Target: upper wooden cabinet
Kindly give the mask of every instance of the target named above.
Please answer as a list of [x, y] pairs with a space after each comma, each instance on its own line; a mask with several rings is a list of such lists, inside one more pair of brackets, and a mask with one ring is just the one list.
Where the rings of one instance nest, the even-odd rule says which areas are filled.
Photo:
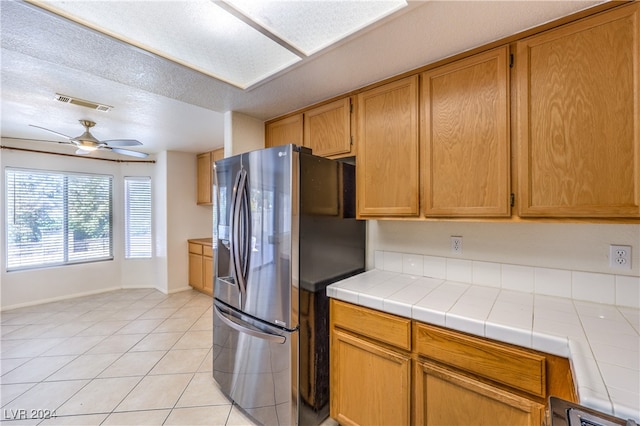
[[508, 46], [457, 61], [428, 71], [421, 74], [421, 132], [424, 159], [421, 165], [423, 184], [423, 209], [425, 216], [510, 216], [510, 142], [509, 119], [509, 57]]
[[310, 148], [314, 155], [336, 158], [355, 155], [351, 133], [352, 125], [352, 110], [351, 97], [347, 97], [306, 110], [301, 113], [267, 123], [265, 127], [266, 140], [265, 146], [270, 147], [294, 143], [294, 144]]
[[310, 147], [315, 154], [334, 158], [356, 155], [357, 175], [357, 210], [359, 219], [436, 218], [485, 218], [512, 220], [512, 206], [523, 219], [549, 218], [553, 220], [584, 219], [638, 223], [640, 216], [640, 24], [639, 2], [621, 5], [612, 1], [608, 10], [569, 22], [570, 17], [534, 30], [504, 38], [502, 45], [492, 42], [490, 50], [467, 53], [416, 70], [414, 75], [355, 90], [341, 99], [322, 103], [266, 124], [266, 146], [292, 143]]
[[369, 217], [400, 216], [419, 216], [419, 156], [418, 123], [418, 76], [415, 75], [359, 93], [357, 100], [358, 152], [356, 159], [358, 216], [362, 218]]
[[290, 144], [295, 144], [303, 147], [303, 114], [301, 113], [274, 122], [268, 123], [265, 129], [265, 147], [271, 147]]
[[206, 152], [197, 155], [197, 204], [202, 205], [207, 205], [212, 204], [212, 172], [211, 168], [212, 160], [211, 152]]
[[312, 149], [313, 154], [326, 157], [330, 157], [352, 155], [351, 118], [351, 98], [344, 98], [309, 110], [304, 112], [304, 145]]
[[517, 124], [520, 209], [520, 216], [579, 217], [640, 217], [640, 109], [640, 18], [638, 14], [638, 4], [634, 3], [518, 42], [515, 61], [517, 88]]
[[212, 151], [203, 153], [197, 155], [197, 204], [202, 205], [211, 205], [213, 200], [212, 197], [213, 170], [212, 166], [215, 161], [224, 158], [224, 148]]
[[212, 155], [211, 161], [214, 163], [219, 160], [224, 158], [224, 148], [220, 148], [222, 149], [218, 149], [211, 152], [211, 157]]

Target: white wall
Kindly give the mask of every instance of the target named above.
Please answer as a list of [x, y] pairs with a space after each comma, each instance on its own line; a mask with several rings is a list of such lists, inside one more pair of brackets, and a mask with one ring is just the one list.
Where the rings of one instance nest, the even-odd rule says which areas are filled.
[[[535, 266], [622, 275], [640, 276], [640, 225], [632, 224], [529, 223], [469, 222], [452, 222], [384, 221], [368, 221], [367, 265], [368, 269], [374, 267], [374, 254], [376, 250], [447, 257], [457, 257], [450, 252], [450, 236], [459, 235], [463, 237], [463, 253], [458, 258], [530, 266]], [[609, 244], [632, 245], [632, 270], [609, 269]]]
[[155, 270], [156, 284], [156, 288], [165, 293], [168, 293], [168, 258], [167, 241], [168, 219], [167, 210], [168, 200], [166, 188], [168, 165], [167, 167], [168, 157], [167, 151], [159, 153], [156, 157], [155, 184], [153, 187], [153, 206], [154, 220], [153, 226], [154, 232], [154, 254], [156, 261]]
[[[120, 163], [9, 150], [0, 150], [0, 182], [2, 206], [0, 210], [0, 223], [6, 224], [4, 173], [6, 166], [42, 169], [109, 174], [114, 176], [113, 227], [114, 259], [109, 261], [10, 272], [6, 272], [6, 257], [5, 226], [0, 226], [0, 309], [6, 309], [88, 294], [97, 293], [119, 288], [155, 288], [166, 293], [188, 289], [188, 268], [187, 239], [211, 236], [211, 207], [196, 206], [196, 155], [187, 153], [166, 152], [156, 155], [156, 164], [144, 163]], [[124, 201], [123, 177], [136, 176], [152, 176], [154, 244], [154, 256], [150, 259], [124, 259], [123, 222]], [[2, 145], [16, 146], [16, 141], [2, 139]], [[26, 143], [20, 140], [20, 147]]]
[[225, 157], [229, 157], [238, 154], [264, 148], [265, 144], [264, 122], [249, 116], [236, 112], [231, 111], [225, 113], [225, 136], [224, 134]]
[[168, 264], [167, 265], [167, 292], [171, 293], [183, 290], [188, 288], [188, 239], [212, 237], [212, 206], [200, 206], [196, 205], [197, 177], [196, 156], [193, 154], [169, 151], [167, 155], [166, 207], [167, 239], [166, 243]]

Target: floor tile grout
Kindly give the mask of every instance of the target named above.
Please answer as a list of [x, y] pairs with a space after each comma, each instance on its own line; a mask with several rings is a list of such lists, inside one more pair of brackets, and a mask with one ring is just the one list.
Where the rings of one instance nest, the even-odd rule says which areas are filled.
[[[106, 415], [101, 423], [110, 423], [109, 418], [115, 415], [120, 419], [130, 415], [167, 411], [160, 424], [181, 420], [179, 415], [209, 412], [216, 407], [225, 407], [224, 423], [219, 421], [210, 424], [225, 424], [231, 420], [235, 407], [227, 398], [191, 404], [185, 401], [185, 406], [179, 406], [197, 384], [195, 378], [205, 374], [210, 377], [210, 392], [213, 398], [216, 385], [205, 363], [211, 360], [211, 349], [188, 339], [191, 333], [212, 331], [210, 298], [192, 291], [168, 295], [152, 291], [134, 295], [127, 289], [107, 294], [100, 294], [91, 304], [86, 296], [72, 301], [58, 301], [43, 305], [38, 308], [30, 307], [0, 313], [0, 329], [6, 326], [15, 328], [1, 335], [2, 347], [6, 342], [19, 341], [8, 349], [0, 347], [0, 358], [2, 362], [14, 359], [24, 360], [1, 374], [0, 385], [9, 387], [24, 386], [9, 398], [0, 402], [3, 410], [28, 399], [40, 387], [84, 384], [56, 402], [55, 410], [76, 401], [91, 385], [98, 386], [96, 379], [115, 384], [118, 379], [139, 378], [107, 412], [99, 411], [83, 414], [71, 412], [59, 418], [79, 418], [95, 415]], [[166, 408], [151, 408], [147, 406], [134, 410], [118, 410], [136, 391], [150, 377], [169, 379], [182, 376], [185, 385]], [[105, 355], [116, 354], [114, 359], [92, 372], [90, 378], [70, 378], [52, 379], [68, 365], [88, 355]], [[62, 364], [58, 368], [33, 375], [33, 381], [23, 382], [15, 375], [23, 371], [19, 369], [34, 360], [58, 357]], [[136, 364], [147, 370], [141, 375], [128, 374], [126, 364], [118, 365], [128, 359], [126, 354], [137, 355], [147, 352], [163, 352], [156, 361], [148, 364]], [[173, 364], [169, 354], [176, 355], [175, 351], [182, 351], [196, 357], [204, 356], [196, 365], [182, 369]], [[152, 344], [136, 352], [135, 348], [149, 336], [177, 334], [173, 341], [159, 349]], [[101, 337], [92, 345], [80, 346], [76, 354], [72, 344], [84, 337]], [[145, 325], [136, 330], [135, 321], [159, 320], [153, 328]], [[114, 365], [123, 372], [114, 376], [100, 377]], [[16, 425], [20, 423], [3, 417], [3, 422]], [[36, 334], [38, 324], [47, 329]], [[166, 370], [157, 368], [167, 360]], [[12, 383], [6, 383], [7, 376], [12, 373]], [[87, 327], [69, 325], [87, 322]], [[38, 400], [28, 402], [34, 406], [38, 404]], [[31, 337], [20, 338], [21, 329], [23, 334]], [[96, 326], [95, 335], [89, 330]], [[71, 346], [64, 351], [65, 342]], [[130, 332], [121, 332], [130, 326]], [[140, 337], [121, 337], [134, 335]], [[247, 424], [252, 424], [245, 418]]]

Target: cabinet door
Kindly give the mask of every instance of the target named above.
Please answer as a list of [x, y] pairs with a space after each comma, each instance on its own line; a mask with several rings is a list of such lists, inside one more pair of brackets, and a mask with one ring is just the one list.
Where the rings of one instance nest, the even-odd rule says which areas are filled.
[[412, 76], [358, 94], [357, 106], [358, 136], [358, 153], [356, 158], [358, 217], [415, 216], [419, 215], [419, 196], [418, 95], [418, 76]]
[[211, 198], [212, 190], [212, 160], [211, 151], [197, 155], [197, 204], [202, 205], [207, 205], [212, 204], [212, 196]]
[[477, 425], [510, 426], [515, 425], [526, 426], [541, 425], [544, 418], [544, 406], [535, 402], [428, 362], [416, 362], [414, 369], [414, 424], [434, 426], [439, 425]]
[[326, 157], [346, 155], [351, 154], [351, 105], [350, 98], [346, 98], [309, 110], [304, 113], [304, 145], [312, 149], [313, 154]]
[[510, 171], [509, 86], [508, 46], [500, 48], [430, 70], [422, 74], [421, 115], [424, 161], [421, 167], [424, 185], [423, 203], [425, 216], [510, 216]]
[[273, 122], [266, 124], [266, 136], [265, 147], [271, 147], [289, 144], [303, 145], [303, 117], [302, 113]]
[[198, 254], [189, 253], [189, 285], [193, 287], [194, 289], [199, 290], [203, 290], [203, 256]]
[[213, 261], [213, 253], [212, 246], [206, 245], [202, 245], [202, 269], [203, 273], [202, 290], [205, 294], [213, 295], [214, 270]]
[[202, 287], [202, 291], [207, 294], [213, 295], [213, 260], [211, 257], [203, 256], [202, 259], [202, 271], [203, 276]]
[[214, 162], [220, 160], [224, 158], [224, 148], [220, 148], [222, 149], [219, 149], [212, 151], [211, 155], [212, 155], [211, 161]]
[[627, 6], [550, 31], [517, 43], [516, 69], [517, 89], [517, 124], [520, 208], [520, 216], [597, 217], [640, 217], [640, 97], [640, 18], [638, 14], [638, 3]]
[[342, 425], [408, 425], [410, 417], [410, 356], [374, 344], [334, 329], [331, 336], [331, 366], [330, 370], [331, 408], [331, 416]]

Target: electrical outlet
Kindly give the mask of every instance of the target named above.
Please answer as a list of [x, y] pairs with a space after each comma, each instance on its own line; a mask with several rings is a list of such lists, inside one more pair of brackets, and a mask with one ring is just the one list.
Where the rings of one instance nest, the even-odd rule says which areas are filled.
[[609, 266], [616, 269], [631, 269], [631, 246], [617, 245], [610, 245]]
[[459, 255], [463, 254], [462, 253], [462, 236], [451, 236], [451, 253]]

